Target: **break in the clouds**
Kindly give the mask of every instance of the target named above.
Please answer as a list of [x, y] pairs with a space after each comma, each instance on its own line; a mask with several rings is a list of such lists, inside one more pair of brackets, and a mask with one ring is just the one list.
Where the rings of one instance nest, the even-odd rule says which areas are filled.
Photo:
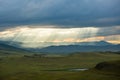
[[112, 26], [116, 26], [120, 25], [120, 4], [119, 6], [120, 0], [0, 0], [0, 27], [26, 25], [56, 25], [60, 27], [83, 27], [88, 26], [86, 27], [93, 26], [97, 27]]
[[[47, 26], [49, 27], [53, 27], [51, 28], [38, 28], [41, 27], [47, 27], [45, 26], [38, 26], [40, 27], [33, 26], [29, 27], [31, 26], [19, 26], [19, 27], [8, 29], [0, 32], [0, 40], [4, 41], [8, 41], [11, 44], [13, 44], [17, 42], [18, 44], [19, 42], [21, 46], [26, 47], [44, 47], [54, 45], [68, 45], [78, 42], [88, 42], [99, 41], [103, 40], [114, 44], [119, 44], [120, 42], [120, 26], [117, 26], [113, 28], [114, 27], [109, 28], [109, 29], [105, 27], [104, 29], [104, 27], [100, 28], [93, 27], [77, 28], [53, 28], [56, 26]], [[35, 27], [37, 28], [34, 28]]]

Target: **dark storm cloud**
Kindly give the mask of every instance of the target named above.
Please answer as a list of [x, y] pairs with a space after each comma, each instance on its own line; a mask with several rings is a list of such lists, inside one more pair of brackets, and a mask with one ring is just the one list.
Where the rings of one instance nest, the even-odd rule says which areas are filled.
[[82, 27], [87, 26], [104, 27], [120, 25], [120, 4], [119, 6], [120, 0], [0, 0], [0, 25], [1, 27], [10, 26], [29, 25], [55, 25], [63, 27]]

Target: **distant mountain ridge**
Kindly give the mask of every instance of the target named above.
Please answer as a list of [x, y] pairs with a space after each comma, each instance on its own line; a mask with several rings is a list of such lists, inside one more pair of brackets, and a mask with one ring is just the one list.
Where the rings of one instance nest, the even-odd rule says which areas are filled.
[[111, 43], [104, 41], [97, 41], [95, 42], [89, 42], [75, 43], [71, 45], [66, 45], [52, 46], [47, 47], [43, 48], [32, 48], [28, 49], [36, 52], [54, 53], [66, 53], [81, 52], [97, 52], [101, 51], [99, 52], [110, 51], [115, 52], [120, 51], [120, 45], [111, 44]]
[[83, 42], [73, 44], [75, 45], [91, 45], [100, 46], [113, 45], [114, 45], [114, 44], [104, 41], [96, 41], [92, 42]]
[[9, 44], [1, 41], [0, 42], [0, 50], [9, 51], [26, 51], [25, 49], [19, 48], [11, 45], [7, 45]]
[[40, 49], [32, 49], [35, 51], [40, 52], [53, 53], [68, 53], [81, 52], [101, 52], [110, 51], [115, 52], [120, 51], [120, 45], [115, 45], [101, 46], [93, 46], [89, 45], [87, 46], [73, 45], [69, 45], [65, 46], [63, 45], [61, 46], [53, 46], [47, 47]]
[[15, 45], [8, 44], [8, 42], [4, 43], [6, 42], [0, 42], [0, 49], [2, 49], [7, 50], [5, 49], [10, 50], [28, 50], [32, 52], [36, 52], [49, 53], [66, 53], [81, 52], [94, 52], [101, 51], [99, 52], [110, 51], [115, 52], [120, 51], [120, 45], [118, 44], [119, 45], [112, 44], [108, 42], [104, 41], [98, 41], [94, 42], [86, 42], [78, 43], [74, 43], [70, 45], [63, 45], [55, 46], [57, 45], [53, 46], [50, 46], [42, 48], [41, 47], [35, 48], [27, 48], [21, 47], [21, 49], [19, 43]]

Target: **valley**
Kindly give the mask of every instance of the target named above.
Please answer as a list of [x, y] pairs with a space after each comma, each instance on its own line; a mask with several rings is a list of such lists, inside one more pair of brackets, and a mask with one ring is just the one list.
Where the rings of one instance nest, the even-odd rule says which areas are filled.
[[[49, 80], [77, 80], [81, 79], [88, 80], [119, 80], [120, 78], [118, 75], [120, 74], [119, 72], [111, 72], [104, 70], [98, 70], [95, 68], [94, 67], [99, 63], [104, 62], [108, 62], [115, 61], [117, 65], [118, 63], [119, 65], [120, 55], [118, 52], [117, 54], [113, 52], [93, 52], [79, 53], [81, 52], [69, 54], [57, 54], [57, 57], [56, 54], [42, 54], [19, 52], [12, 54], [7, 55], [1, 52], [0, 51], [1, 56], [0, 54], [0, 80]], [[74, 71], [74, 69], [87, 69], [89, 70], [78, 71]], [[116, 62], [117, 61], [119, 62]], [[119, 68], [118, 69], [119, 71]], [[97, 77], [94, 77], [95, 76]]]

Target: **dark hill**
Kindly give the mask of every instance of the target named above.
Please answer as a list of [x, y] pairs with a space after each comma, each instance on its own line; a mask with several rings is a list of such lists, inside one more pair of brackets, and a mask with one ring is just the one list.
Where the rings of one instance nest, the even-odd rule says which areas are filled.
[[103, 62], [96, 65], [95, 68], [96, 69], [101, 71], [112, 72], [116, 73], [120, 73], [120, 60], [118, 61], [107, 62]]
[[0, 50], [22, 50], [22, 49], [11, 46], [3, 43], [0, 43]]
[[2, 43], [0, 43], [0, 52], [1, 54], [5, 54], [16, 53], [21, 52], [22, 53], [27, 52], [29, 51], [19, 48], [9, 45]]

